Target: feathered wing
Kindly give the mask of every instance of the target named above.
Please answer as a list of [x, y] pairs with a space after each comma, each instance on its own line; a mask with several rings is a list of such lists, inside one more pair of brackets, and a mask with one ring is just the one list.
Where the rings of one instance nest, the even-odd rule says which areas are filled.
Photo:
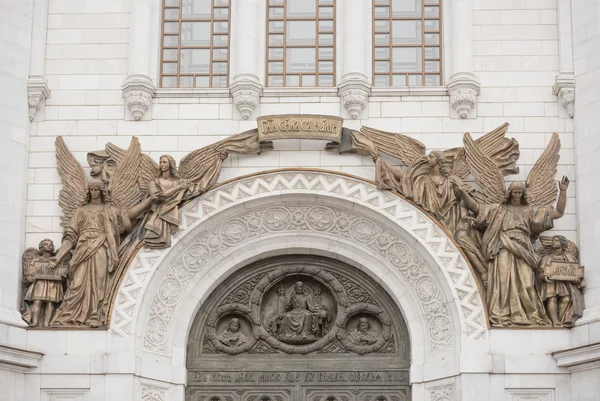
[[137, 137], [132, 137], [129, 147], [116, 166], [114, 173], [111, 178], [108, 185], [108, 190], [111, 202], [118, 208], [129, 209], [141, 201], [141, 192], [139, 184], [139, 171], [141, 156], [141, 146]]
[[409, 166], [418, 158], [424, 156], [426, 151], [426, 148], [424, 144], [417, 140], [408, 136], [398, 133], [393, 133], [382, 131], [364, 126], [362, 126], [360, 132], [369, 139], [371, 140], [379, 152], [382, 152], [396, 158], [400, 159], [404, 165]]
[[65, 228], [78, 207], [85, 205], [87, 193], [87, 179], [83, 168], [80, 164], [74, 157], [66, 145], [62, 137], [58, 136], [56, 140], [55, 145], [56, 151], [57, 169], [60, 176], [63, 187], [59, 193], [59, 204], [63, 213], [61, 217], [61, 226]]
[[[157, 163], [148, 155], [141, 153], [140, 152], [139, 157], [138, 183], [142, 199], [146, 196], [148, 188], [148, 183], [158, 175], [159, 167]], [[117, 166], [121, 163], [126, 153], [125, 150], [111, 143], [107, 143], [105, 147], [107, 153]]]
[[148, 183], [156, 178], [159, 172], [159, 167], [157, 163], [149, 156], [143, 153], [140, 155], [140, 159], [139, 172], [138, 179], [142, 198], [145, 198], [148, 192]]
[[22, 264], [23, 278], [31, 277], [36, 273], [32, 268], [31, 263], [35, 258], [39, 256], [39, 252], [37, 248], [29, 247], [24, 252], [22, 256]]
[[541, 207], [550, 207], [554, 205], [558, 197], [558, 188], [555, 179], [557, 172], [557, 167], [560, 156], [560, 140], [558, 134], [554, 133], [551, 138], [549, 143], [544, 151], [531, 170], [526, 180], [527, 198], [528, 202], [534, 206]]
[[479, 190], [474, 194], [477, 201], [484, 204], [501, 203], [504, 199], [505, 190], [504, 187], [504, 178], [502, 172], [496, 165], [493, 160], [482, 151], [473, 140], [469, 133], [465, 133], [463, 140], [467, 164], [469, 169], [479, 186]]
[[195, 150], [183, 157], [178, 170], [179, 176], [184, 179], [194, 182], [201, 179], [206, 173], [217, 161], [219, 159], [218, 142], [217, 143]]
[[[518, 142], [512, 138], [506, 138], [505, 135], [509, 126], [508, 122], [504, 124], [474, 141], [481, 151], [492, 160], [501, 171], [504, 176], [518, 173], [519, 169], [516, 164], [520, 155]], [[469, 169], [465, 157], [465, 152], [464, 148], [454, 148], [444, 152], [448, 160], [452, 162], [452, 173], [457, 176], [464, 178], [468, 175]]]

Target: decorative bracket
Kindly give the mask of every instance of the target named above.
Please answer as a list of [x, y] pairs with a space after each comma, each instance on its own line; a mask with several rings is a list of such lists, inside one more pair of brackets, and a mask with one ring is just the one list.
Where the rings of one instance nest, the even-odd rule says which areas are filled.
[[368, 82], [367, 78], [361, 74], [353, 74], [353, 76], [346, 75], [342, 79], [342, 81], [338, 87], [338, 93], [341, 98], [342, 103], [350, 115], [352, 119], [357, 119], [367, 104], [371, 90], [371, 86]]
[[260, 96], [262, 96], [263, 87], [259, 82], [257, 77], [251, 74], [239, 74], [234, 79], [234, 80], [230, 86], [230, 92], [233, 98], [233, 102], [244, 120], [248, 119], [259, 104], [260, 102]]
[[450, 106], [460, 118], [464, 119], [468, 117], [475, 118], [475, 108], [480, 87], [480, 84], [477, 80], [474, 74], [468, 73], [459, 73], [452, 76], [447, 86], [450, 99]]
[[126, 104], [130, 110], [135, 121], [139, 121], [149, 108], [155, 93], [155, 87], [152, 81], [148, 76], [141, 74], [132, 74], [127, 77], [122, 87], [123, 95]]
[[556, 77], [555, 83], [553, 87], [553, 94], [558, 96], [558, 101], [561, 106], [565, 108], [570, 117], [573, 118], [574, 114], [575, 86], [575, 78], [573, 74], [561, 74]]
[[28, 95], [29, 116], [29, 120], [32, 121], [37, 113], [45, 103], [50, 96], [50, 91], [48, 87], [47, 83], [43, 76], [39, 75], [30, 75], [27, 83]]

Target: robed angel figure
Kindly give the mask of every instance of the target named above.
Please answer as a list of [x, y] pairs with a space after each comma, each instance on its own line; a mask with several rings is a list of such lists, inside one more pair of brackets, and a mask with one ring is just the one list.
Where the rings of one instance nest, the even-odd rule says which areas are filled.
[[[59, 193], [59, 203], [63, 212], [61, 225], [64, 229], [62, 244], [56, 256], [52, 257], [51, 265], [55, 265], [72, 251], [67, 287], [63, 301], [50, 323], [52, 327], [77, 326], [99, 327], [106, 325], [108, 321], [109, 298], [107, 289], [110, 277], [116, 270], [119, 260], [119, 249], [121, 234], [131, 229], [131, 221], [149, 208], [153, 199], [149, 197], [140, 201], [138, 197], [127, 198], [125, 191], [115, 191], [109, 200], [105, 183], [98, 179], [93, 179], [88, 183], [84, 170], [68, 149], [62, 138], [58, 137], [56, 141], [57, 168], [64, 186]], [[120, 179], [121, 172], [116, 172], [115, 179]]]
[[457, 194], [461, 197], [465, 205], [475, 216], [478, 229], [483, 230], [480, 247], [481, 253], [487, 266], [488, 282], [486, 298], [490, 324], [495, 327], [519, 325], [550, 325], [543, 303], [535, 285], [535, 275], [541, 257], [534, 250], [533, 243], [543, 231], [553, 228], [553, 221], [563, 216], [566, 204], [566, 193], [569, 183], [568, 177], [563, 177], [557, 187], [555, 179], [559, 157], [560, 145], [558, 134], [553, 135], [548, 146], [532, 168], [525, 183], [512, 182], [506, 191], [503, 174], [494, 162], [480, 148], [467, 132], [464, 137], [466, 160], [470, 170], [480, 188], [474, 194], [470, 194], [462, 189], [463, 185], [459, 178], [453, 178]]
[[[469, 166], [466, 162], [464, 148], [455, 148], [443, 151], [432, 151], [427, 154], [425, 145], [416, 139], [404, 134], [387, 132], [363, 126], [359, 131], [345, 130], [339, 147], [330, 146], [328, 150], [338, 150], [342, 153], [353, 152], [371, 157], [376, 164], [376, 182], [379, 189], [395, 190], [412, 200], [435, 217], [453, 236], [466, 253], [471, 263], [480, 273], [485, 284], [487, 275], [484, 261], [479, 251], [480, 234], [472, 228], [472, 220], [460, 199], [455, 193], [452, 177], [463, 179], [469, 175]], [[484, 154], [492, 160], [498, 171], [503, 175], [519, 173], [519, 169], [516, 165], [519, 155], [519, 146], [515, 139], [504, 137], [510, 124], [506, 123], [474, 141]], [[407, 168], [402, 170], [389, 164], [381, 157], [382, 153], [397, 159]], [[474, 188], [461, 182], [461, 188], [468, 193], [474, 193]]]

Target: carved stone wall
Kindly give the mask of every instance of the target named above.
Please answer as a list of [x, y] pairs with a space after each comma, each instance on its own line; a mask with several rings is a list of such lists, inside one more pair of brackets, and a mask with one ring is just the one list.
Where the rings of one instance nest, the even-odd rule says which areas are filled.
[[[175, 237], [171, 251], [143, 251], [139, 253], [123, 279], [113, 310], [111, 329], [114, 336], [125, 337], [131, 336], [144, 293], [152, 282], [150, 293], [146, 295], [149, 308], [141, 308], [149, 314], [144, 319], [143, 350], [169, 355], [175, 317], [190, 288], [227, 254], [257, 239], [259, 234], [266, 238], [272, 235], [283, 237], [300, 234], [326, 238], [330, 241], [344, 241], [380, 258], [384, 267], [393, 270], [404, 281], [421, 307], [421, 313], [426, 323], [426, 350], [430, 352], [451, 347], [453, 339], [451, 320], [439, 281], [441, 276], [444, 288], [449, 288], [460, 311], [457, 315], [465, 337], [474, 339], [482, 337], [486, 331], [481, 298], [473, 276], [464, 259], [443, 231], [432, 222], [424, 213], [401, 198], [390, 193], [378, 191], [374, 185], [357, 179], [330, 173], [298, 171], [268, 173], [235, 181], [211, 191], [182, 208], [182, 227]], [[252, 200], [259, 199], [265, 203], [274, 203], [265, 199], [271, 196], [280, 196], [304, 194], [314, 198], [349, 200], [352, 205], [362, 205], [369, 213], [349, 212], [347, 207], [328, 207], [314, 208], [311, 202], [284, 208], [251, 208]], [[229, 214], [243, 203], [242, 212], [216, 225], [208, 225], [210, 218], [228, 210]], [[382, 218], [399, 228], [393, 232], [375, 220]], [[169, 252], [169, 266], [163, 264]], [[419, 254], [426, 254], [427, 263]], [[178, 242], [186, 237], [185, 245]], [[414, 238], [407, 244], [407, 238]]]
[[[210, 400], [216, 397], [237, 399], [326, 400], [346, 394], [346, 400], [410, 400], [408, 373], [410, 363], [410, 347], [407, 327], [401, 313], [385, 290], [364, 273], [339, 261], [327, 258], [303, 255], [288, 255], [260, 261], [240, 269], [220, 285], [198, 311], [189, 336], [187, 358], [188, 377], [187, 400]], [[324, 211], [314, 208], [315, 217]]]
[[148, 318], [148, 324], [144, 339], [144, 347], [159, 352], [167, 352], [166, 334], [176, 312], [176, 303], [189, 291], [188, 287], [195, 279], [215, 259], [228, 252], [230, 248], [242, 242], [267, 236], [271, 234], [308, 231], [314, 233], [324, 232], [357, 242], [357, 246], [366, 246], [386, 259], [408, 283], [415, 296], [420, 300], [427, 321], [430, 349], [434, 350], [447, 348], [452, 343], [452, 334], [450, 318], [438, 284], [427, 268], [422, 258], [401, 237], [363, 215], [340, 208], [299, 204], [291, 205], [247, 209], [204, 231], [185, 247], [162, 280], [157, 295], [153, 300]]

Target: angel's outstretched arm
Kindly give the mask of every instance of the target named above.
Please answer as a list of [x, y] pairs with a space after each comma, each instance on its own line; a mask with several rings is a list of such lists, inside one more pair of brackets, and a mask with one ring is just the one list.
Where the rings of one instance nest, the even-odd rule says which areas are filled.
[[564, 176], [560, 182], [559, 185], [560, 192], [556, 207], [552, 214], [552, 218], [555, 219], [561, 218], [564, 214], [566, 207], [567, 196], [566, 192], [569, 185], [569, 181], [568, 177]]
[[464, 186], [459, 178], [453, 175], [450, 179], [455, 187], [453, 187], [455, 194], [461, 198], [467, 209], [474, 213], [476, 216], [479, 212], [479, 205], [475, 199], [464, 190], [461, 188]]
[[63, 240], [60, 248], [56, 255], [52, 258], [51, 259], [50, 263], [52, 267], [53, 267], [61, 261], [72, 248], [73, 244], [71, 240], [65, 238]]
[[151, 204], [154, 199], [154, 197], [148, 197], [143, 201], [129, 209], [128, 212], [128, 216], [130, 219], [134, 219], [144, 212], [149, 208]]

